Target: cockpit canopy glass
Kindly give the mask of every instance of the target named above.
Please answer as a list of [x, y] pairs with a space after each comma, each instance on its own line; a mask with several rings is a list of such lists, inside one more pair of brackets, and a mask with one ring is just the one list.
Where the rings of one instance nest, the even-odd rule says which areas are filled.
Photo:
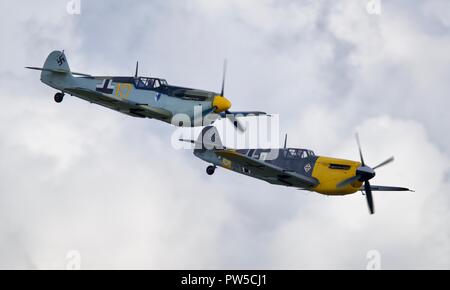
[[162, 79], [154, 78], [140, 77], [135, 79], [135, 84], [136, 88], [143, 89], [155, 89], [168, 84], [166, 80]]
[[289, 148], [286, 152], [286, 158], [291, 159], [301, 159], [310, 157], [315, 156], [314, 152], [310, 150], [299, 149]]

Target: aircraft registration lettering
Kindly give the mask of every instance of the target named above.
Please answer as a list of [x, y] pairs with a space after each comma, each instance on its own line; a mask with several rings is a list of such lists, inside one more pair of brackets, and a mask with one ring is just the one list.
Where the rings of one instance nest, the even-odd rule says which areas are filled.
[[127, 83], [118, 83], [116, 87], [116, 91], [115, 93], [116, 97], [122, 98], [124, 99], [128, 99], [130, 93], [132, 89], [132, 85]]

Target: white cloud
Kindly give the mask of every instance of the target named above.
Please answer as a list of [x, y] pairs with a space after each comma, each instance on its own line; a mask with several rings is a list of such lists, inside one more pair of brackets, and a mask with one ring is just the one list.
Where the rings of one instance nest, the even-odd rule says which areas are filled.
[[[64, 268], [66, 252], [73, 249], [80, 251], [84, 268], [366, 268], [366, 251], [373, 249], [381, 251], [383, 268], [449, 268], [449, 164], [447, 96], [450, 89], [444, 77], [448, 74], [448, 32], [442, 0], [418, 6], [383, 1], [382, 15], [369, 15], [360, 2], [321, 3], [317, 1], [190, 1], [182, 5], [178, 1], [142, 2], [130, 6], [118, 1], [82, 1], [82, 14], [74, 17], [66, 13], [64, 0], [32, 4], [24, 2], [1, 2], [10, 9], [22, 11], [19, 15], [7, 14], [0, 21], [5, 42], [1, 49], [0, 97], [6, 107], [0, 113], [0, 268]], [[138, 120], [68, 97], [59, 106], [52, 102], [53, 90], [42, 85], [36, 73], [22, 69], [27, 65], [39, 66], [51, 50], [65, 48], [73, 70], [96, 74], [132, 74], [135, 60], [140, 59], [142, 74], [162, 75], [172, 83], [218, 91], [223, 57], [228, 57], [230, 63], [226, 91], [236, 109], [266, 110], [281, 115], [281, 130], [289, 133], [289, 146], [312, 148], [319, 154], [358, 159], [353, 133], [359, 131], [367, 162], [374, 165], [393, 154], [396, 162], [379, 170], [373, 183], [406, 186], [416, 189], [416, 193], [375, 193], [377, 215], [368, 216], [364, 196], [329, 197], [271, 185], [221, 169], [211, 178], [204, 174], [205, 165], [188, 151], [176, 151], [169, 147], [173, 127], [150, 120]]]
[[[301, 268], [365, 268], [367, 261], [364, 256], [371, 248], [381, 251], [384, 268], [447, 268], [449, 263], [450, 239], [448, 223], [450, 208], [449, 192], [450, 184], [445, 178], [445, 174], [449, 169], [449, 158], [430, 143], [423, 127], [415, 121], [396, 120], [388, 117], [380, 117], [373, 119], [368, 119], [355, 129], [361, 133], [361, 137], [365, 161], [374, 166], [393, 154], [397, 158], [393, 164], [379, 169], [375, 178], [371, 183], [381, 185], [407, 185], [417, 191], [413, 193], [378, 193], [374, 193], [377, 215], [368, 216], [364, 197], [359, 194], [345, 197], [312, 197], [305, 208], [298, 212], [296, 216], [279, 228], [273, 245], [272, 252], [276, 267]], [[353, 159], [357, 159], [357, 150], [354, 140], [342, 144], [336, 151], [355, 152]]]

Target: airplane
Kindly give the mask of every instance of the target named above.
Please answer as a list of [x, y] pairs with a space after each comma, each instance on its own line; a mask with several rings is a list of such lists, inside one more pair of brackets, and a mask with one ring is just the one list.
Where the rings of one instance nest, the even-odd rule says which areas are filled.
[[[185, 126], [189, 127], [204, 126], [205, 121], [211, 124], [219, 118], [226, 118], [231, 121], [236, 128], [243, 132], [244, 128], [237, 118], [245, 116], [251, 116], [268, 115], [264, 112], [252, 111], [230, 112], [231, 103], [224, 95], [226, 67], [225, 61], [221, 93], [169, 85], [165, 79], [150, 77], [138, 77], [139, 62], [136, 63], [136, 69], [134, 77], [106, 76], [92, 76], [88, 74], [72, 72], [69, 67], [64, 51], [53, 51], [48, 56], [43, 67], [25, 67], [29, 69], [41, 71], [41, 82], [59, 91], [54, 96], [55, 102], [61, 103], [66, 94], [78, 97], [89, 102], [103, 106], [134, 117], [155, 119], [181, 127]], [[198, 110], [193, 110], [197, 106]]]
[[272, 184], [293, 187], [302, 190], [311, 191], [326, 195], [347, 195], [360, 191], [365, 194], [370, 214], [375, 213], [372, 191], [413, 191], [407, 188], [387, 186], [370, 185], [370, 180], [376, 176], [375, 170], [394, 161], [392, 157], [374, 167], [367, 166], [364, 160], [358, 135], [356, 137], [360, 157], [360, 161], [354, 161], [315, 155], [314, 151], [307, 149], [287, 148], [287, 134], [285, 139], [284, 148], [274, 149], [235, 149], [227, 148], [223, 145], [216, 127], [206, 126], [196, 140], [178, 139], [182, 141], [194, 144], [194, 155], [210, 164], [206, 169], [207, 175], [213, 175], [217, 167], [225, 168], [241, 174], [262, 180]]

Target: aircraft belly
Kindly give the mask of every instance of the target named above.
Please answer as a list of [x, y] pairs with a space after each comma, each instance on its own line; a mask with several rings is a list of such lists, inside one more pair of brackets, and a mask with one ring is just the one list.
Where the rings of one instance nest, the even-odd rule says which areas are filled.
[[283, 176], [283, 174], [274, 175], [273, 173], [264, 171], [263, 169], [253, 168], [248, 168], [239, 164], [233, 163], [228, 163], [227, 160], [222, 160], [221, 166], [225, 168], [229, 169], [233, 171], [250, 177], [265, 181], [271, 184], [280, 185], [305, 189], [309, 189], [311, 187], [297, 180], [292, 179], [287, 176]]
[[121, 111], [115, 104], [109, 102], [103, 101], [86, 96], [79, 94], [72, 94], [71, 92], [72, 95], [77, 97], [90, 103], [96, 104], [113, 110], [126, 114], [130, 112]]
[[220, 166], [221, 167], [243, 175], [264, 181], [265, 181], [272, 184], [281, 185], [287, 185], [287, 184], [279, 181], [278, 179], [268, 175], [263, 175], [265, 174], [261, 172], [257, 174], [254, 170], [246, 168], [246, 167], [236, 164], [230, 161], [225, 158], [222, 158], [216, 165]]
[[156, 119], [160, 120], [164, 122], [170, 123], [171, 119], [171, 114], [167, 110], [156, 108], [140, 106], [136, 104], [130, 104], [123, 100], [118, 99], [105, 95], [101, 95], [97, 96], [98, 93], [88, 91], [80, 93], [78, 89], [67, 88], [65, 91], [70, 94], [86, 101], [92, 103], [105, 107], [130, 116], [142, 118], [147, 118]]

